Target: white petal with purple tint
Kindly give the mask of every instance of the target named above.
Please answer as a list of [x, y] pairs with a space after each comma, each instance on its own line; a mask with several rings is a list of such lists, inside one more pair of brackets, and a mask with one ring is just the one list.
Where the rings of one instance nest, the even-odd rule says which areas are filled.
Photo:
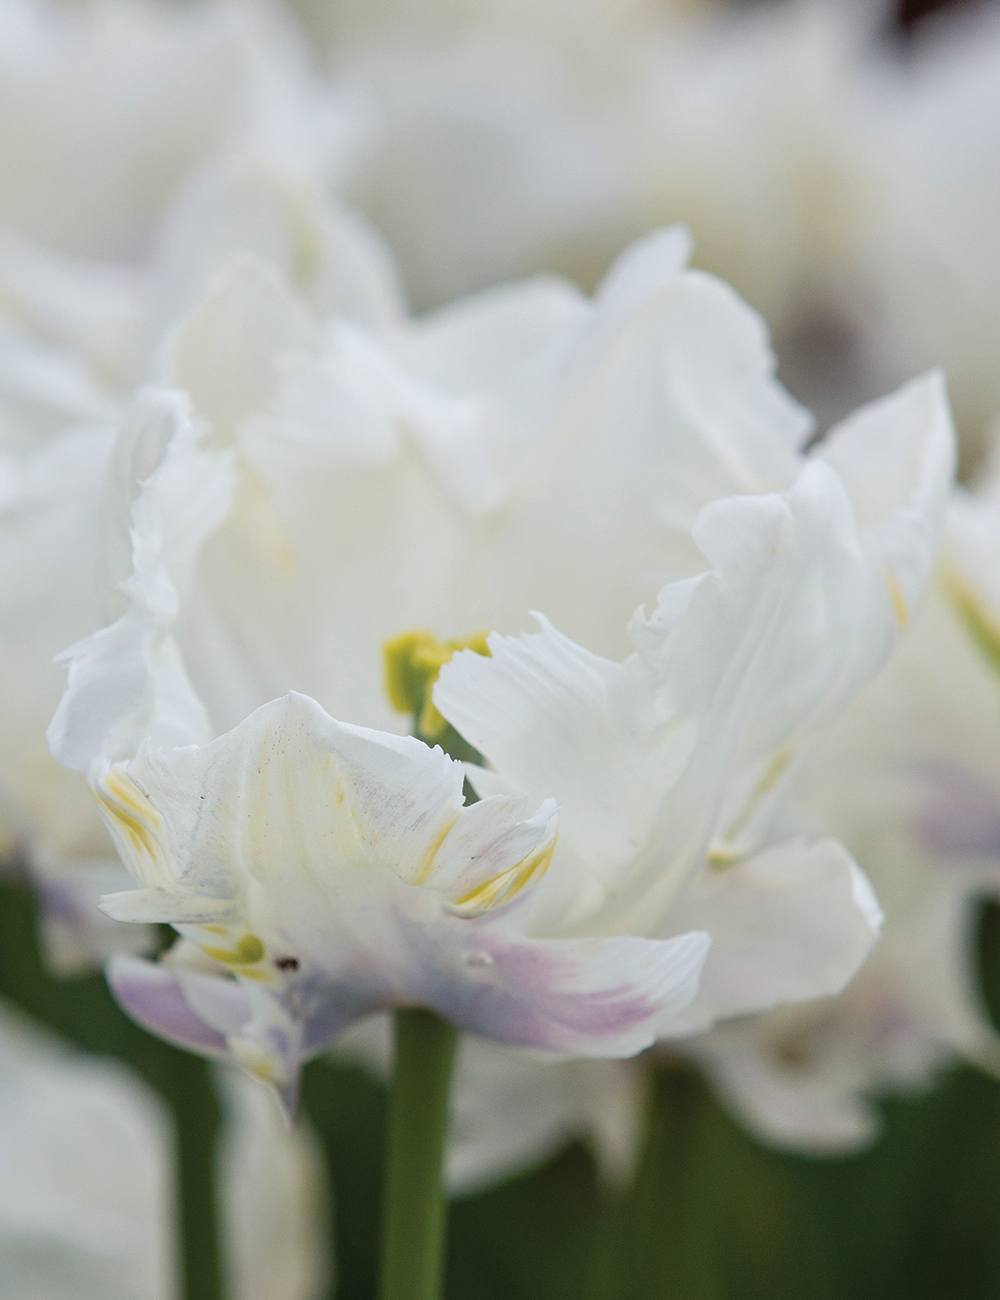
[[224, 1051], [293, 1100], [298, 1065], [358, 1017], [386, 1007], [429, 1005], [461, 1028], [499, 1041], [589, 1056], [626, 1056], [647, 1046], [693, 999], [710, 941], [697, 930], [667, 939], [524, 937], [525, 901], [544, 875], [554, 847], [556, 810], [550, 801], [535, 812], [524, 796], [498, 796], [464, 807], [464, 766], [417, 741], [337, 723], [308, 697], [293, 695], [260, 709], [236, 730], [205, 746], [142, 752], [130, 763], [94, 767], [93, 779], [103, 816], [141, 890], [104, 901], [112, 915], [168, 920], [190, 941], [163, 964], [118, 960], [110, 973], [115, 994], [137, 1019], [164, 1036], [209, 1053]]

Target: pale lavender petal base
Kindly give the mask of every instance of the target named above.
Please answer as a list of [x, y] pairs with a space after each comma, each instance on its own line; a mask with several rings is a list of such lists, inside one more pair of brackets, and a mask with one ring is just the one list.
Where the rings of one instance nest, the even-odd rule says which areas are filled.
[[157, 1036], [196, 1053], [214, 1058], [223, 1058], [229, 1054], [225, 1037], [198, 1017], [187, 1002], [175, 975], [162, 965], [134, 957], [120, 956], [112, 959], [107, 965], [107, 979], [114, 997], [131, 1018]]
[[912, 771], [926, 788], [926, 798], [915, 820], [915, 826], [921, 841], [928, 849], [944, 858], [958, 859], [971, 858], [1000, 861], [1000, 805], [994, 792], [972, 774], [943, 763], [927, 762], [913, 765]]
[[354, 978], [349, 983], [307, 972], [283, 995], [244, 987], [238, 983], [130, 957], [115, 958], [108, 966], [108, 981], [118, 1002], [133, 1019], [160, 1037], [213, 1059], [229, 1056], [227, 1033], [256, 1041], [287, 1068], [286, 1104], [293, 1105], [299, 1063], [326, 1048], [346, 1026], [377, 1009], [414, 1005], [431, 1007], [462, 1030], [501, 1042], [593, 1057], [627, 1057], [647, 1048], [693, 1000], [709, 945], [708, 936], [697, 931], [664, 941], [631, 938], [536, 941], [525, 939], [490, 925], [450, 917], [442, 927], [404, 926], [399, 957], [409, 977], [386, 989], [383, 970], [373, 971], [371, 982]]

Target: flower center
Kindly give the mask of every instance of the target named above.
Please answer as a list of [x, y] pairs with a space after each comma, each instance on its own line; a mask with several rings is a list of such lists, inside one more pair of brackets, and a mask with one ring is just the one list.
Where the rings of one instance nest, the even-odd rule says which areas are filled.
[[467, 758], [467, 753], [455, 753], [447, 741], [461, 740], [456, 733], [447, 734], [453, 730], [432, 702], [432, 691], [441, 669], [459, 650], [471, 650], [486, 657], [490, 655], [486, 633], [476, 633], [466, 638], [441, 641], [425, 628], [399, 634], [384, 644], [386, 690], [391, 703], [397, 711], [413, 715], [414, 734], [429, 744], [439, 744], [454, 757]]

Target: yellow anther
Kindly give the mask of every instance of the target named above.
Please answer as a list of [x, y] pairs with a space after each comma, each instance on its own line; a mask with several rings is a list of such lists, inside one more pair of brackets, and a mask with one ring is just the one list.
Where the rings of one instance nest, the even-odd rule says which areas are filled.
[[433, 704], [431, 692], [440, 670], [457, 651], [468, 649], [484, 656], [490, 655], [485, 633], [480, 633], [464, 639], [439, 641], [430, 630], [420, 629], [400, 634], [384, 644], [386, 688], [391, 704], [397, 711], [414, 715], [418, 733], [426, 739], [435, 740], [442, 736], [448, 724]]
[[417, 718], [417, 728], [419, 735], [429, 740], [439, 740], [445, 731], [448, 725], [446, 720], [433, 703], [429, 690], [425, 697], [423, 706]]
[[232, 965], [250, 965], [258, 963], [262, 960], [265, 954], [264, 945], [258, 936], [250, 934], [240, 939], [235, 949], [229, 949], [203, 946], [203, 951], [209, 956], [218, 961]]

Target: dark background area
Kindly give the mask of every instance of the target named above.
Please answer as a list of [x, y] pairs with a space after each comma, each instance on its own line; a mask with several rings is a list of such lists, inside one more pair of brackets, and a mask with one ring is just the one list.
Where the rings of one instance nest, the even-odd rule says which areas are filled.
[[[967, 1067], [952, 1069], [928, 1094], [884, 1103], [884, 1135], [867, 1153], [843, 1159], [817, 1160], [770, 1151], [750, 1140], [716, 1104], [703, 1081], [689, 1069], [665, 1067], [652, 1077], [646, 1136], [636, 1184], [627, 1193], [602, 1186], [587, 1150], [574, 1144], [540, 1169], [452, 1205], [447, 1300], [931, 1300], [993, 1300], [1000, 1295], [1000, 1082]], [[122, 1057], [162, 1094], [178, 1120], [180, 1161], [198, 1251], [214, 1251], [212, 1206], [202, 1201], [216, 1120], [208, 1064], [144, 1033], [117, 1010], [100, 975], [56, 981], [40, 965], [29, 891], [13, 882], [0, 882], [0, 994], [87, 1049]], [[383, 1089], [361, 1070], [318, 1060], [304, 1072], [303, 1107], [320, 1136], [335, 1186], [334, 1220], [340, 1300], [374, 1300], [385, 1101]], [[979, 927], [983, 981], [995, 1019], [1000, 1008], [1000, 907], [987, 904]]]
[[912, 27], [922, 19], [934, 12], [962, 7], [969, 7], [969, 0], [898, 0], [897, 9], [897, 22], [904, 28]]

